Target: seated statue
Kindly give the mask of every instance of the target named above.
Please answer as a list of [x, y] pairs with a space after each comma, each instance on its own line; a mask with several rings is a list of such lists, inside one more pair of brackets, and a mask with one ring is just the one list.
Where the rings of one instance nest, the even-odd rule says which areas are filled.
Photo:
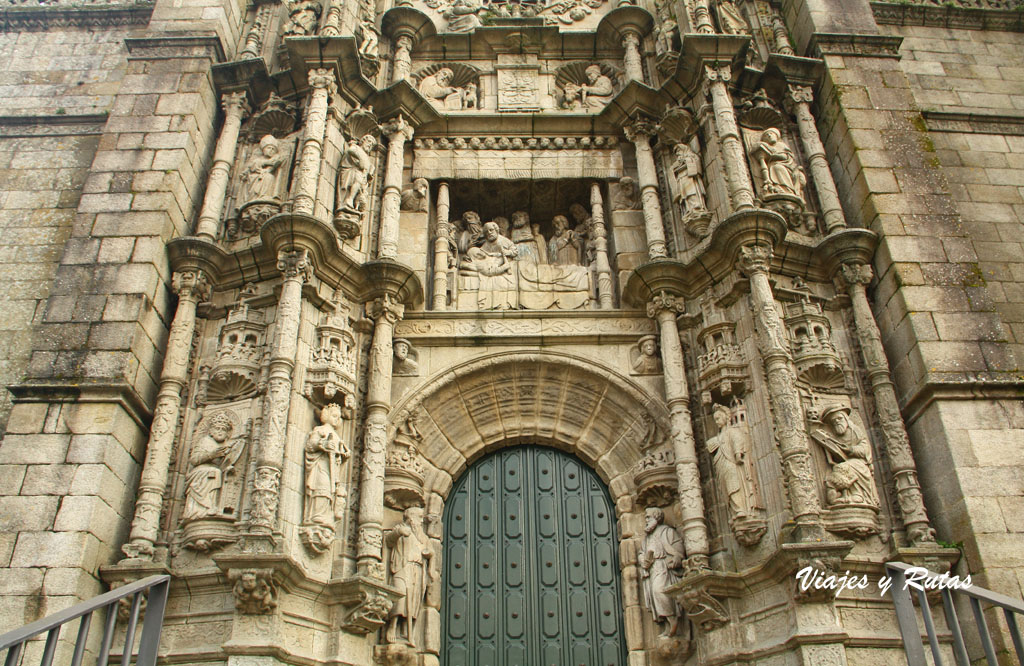
[[614, 94], [614, 88], [611, 78], [603, 74], [598, 65], [590, 65], [585, 71], [589, 84], [578, 85], [570, 83], [566, 84], [564, 90], [566, 106], [573, 109], [592, 110], [599, 110], [605, 107], [611, 100]]

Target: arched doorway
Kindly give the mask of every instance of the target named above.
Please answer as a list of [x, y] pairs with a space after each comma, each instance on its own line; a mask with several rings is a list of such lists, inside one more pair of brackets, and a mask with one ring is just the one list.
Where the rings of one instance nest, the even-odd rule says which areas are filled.
[[622, 666], [626, 663], [614, 508], [605, 485], [592, 470], [570, 454], [540, 446], [516, 446], [488, 455], [469, 467], [454, 486], [445, 507], [444, 600], [442, 611], [442, 665], [448, 666]]

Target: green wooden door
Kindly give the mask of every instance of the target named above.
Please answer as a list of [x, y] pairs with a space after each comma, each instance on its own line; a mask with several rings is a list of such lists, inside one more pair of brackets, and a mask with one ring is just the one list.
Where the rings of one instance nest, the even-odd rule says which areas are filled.
[[622, 627], [617, 545], [613, 507], [606, 488], [594, 472], [570, 454], [531, 445], [504, 449], [473, 464], [454, 487], [445, 509], [444, 597], [442, 662], [443, 666], [622, 666], [627, 662]]

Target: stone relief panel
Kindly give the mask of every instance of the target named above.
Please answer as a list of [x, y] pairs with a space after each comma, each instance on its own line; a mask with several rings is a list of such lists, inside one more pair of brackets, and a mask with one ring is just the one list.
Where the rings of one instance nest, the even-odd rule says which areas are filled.
[[581, 112], [601, 111], [611, 100], [618, 89], [617, 83], [622, 73], [614, 66], [607, 63], [595, 63], [587, 61], [576, 61], [557, 68], [555, 78], [556, 91], [555, 96], [558, 100], [558, 106], [563, 109]]
[[442, 111], [454, 111], [476, 109], [480, 108], [479, 84], [480, 72], [476, 67], [463, 63], [434, 63], [412, 74], [417, 90], [437, 108]]
[[544, 24], [583, 28], [591, 27], [592, 21], [588, 21], [592, 16], [597, 17], [596, 11], [608, 5], [602, 0], [569, 0], [565, 1], [541, 0], [425, 0], [424, 4], [436, 12], [447, 21], [446, 27], [440, 31], [461, 33], [470, 32], [487, 23], [499, 22], [503, 19], [534, 18], [542, 19]]

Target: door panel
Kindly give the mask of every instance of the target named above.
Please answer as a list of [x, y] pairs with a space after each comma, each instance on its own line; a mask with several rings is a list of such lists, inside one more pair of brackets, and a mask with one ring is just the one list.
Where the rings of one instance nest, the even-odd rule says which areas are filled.
[[441, 663], [445, 666], [622, 666], [626, 663], [613, 507], [603, 482], [573, 456], [548, 448], [524, 446], [505, 449], [476, 462], [457, 482], [445, 506], [444, 596]]

